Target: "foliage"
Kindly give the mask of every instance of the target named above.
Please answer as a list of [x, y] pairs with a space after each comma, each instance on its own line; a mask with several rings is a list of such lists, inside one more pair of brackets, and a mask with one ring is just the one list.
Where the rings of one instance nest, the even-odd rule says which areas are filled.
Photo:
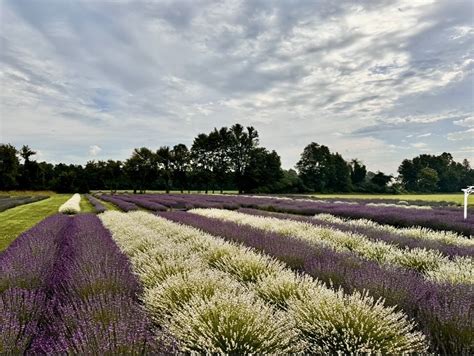
[[0, 212], [4, 211], [6, 210], [20, 205], [27, 204], [39, 201], [48, 198], [48, 196], [37, 195], [35, 196], [19, 196], [0, 198]]
[[119, 190], [131, 189], [135, 192], [144, 193], [148, 190], [164, 190], [168, 193], [177, 189], [182, 192], [193, 190], [208, 192], [236, 190], [240, 193], [291, 193], [312, 192], [348, 192], [352, 191], [374, 193], [400, 193], [404, 191], [423, 192], [447, 192], [458, 191], [465, 186], [474, 184], [474, 172], [467, 159], [461, 163], [455, 162], [448, 152], [439, 156], [421, 155], [410, 160], [404, 160], [400, 166], [398, 180], [382, 172], [369, 172], [364, 164], [358, 159], [347, 161], [338, 153], [331, 153], [328, 147], [313, 142], [305, 147], [295, 167], [299, 172], [282, 170], [280, 157], [277, 153], [259, 145], [259, 135], [255, 127], [236, 124], [230, 127], [214, 128], [211, 132], [197, 134], [189, 150], [186, 145], [162, 146], [155, 151], [145, 147], [135, 148], [130, 157], [124, 161], [88, 161], [84, 166], [60, 163], [55, 165], [34, 160], [35, 151], [25, 145], [19, 151], [11, 145], [0, 144], [0, 189], [51, 190], [62, 193], [86, 193], [92, 190], [109, 190], [113, 193]]
[[81, 198], [80, 194], [76, 193], [70, 199], [60, 206], [58, 210], [60, 213], [69, 214], [76, 214], [80, 212], [81, 211], [80, 204]]
[[5, 292], [0, 296], [0, 313], [6, 322], [2, 322], [1, 353], [63, 354], [140, 354], [154, 351], [150, 328], [151, 324], [135, 297], [140, 287], [130, 268], [130, 264], [111, 239], [110, 234], [95, 216], [88, 214], [71, 218], [61, 215], [50, 217], [19, 237], [0, 257], [0, 289]]
[[[429, 337], [433, 353], [456, 354], [470, 354], [473, 327], [470, 315], [472, 307], [472, 286], [462, 285], [439, 284], [428, 280], [419, 274], [401, 268], [395, 269], [362, 259], [349, 252], [338, 252], [323, 246], [317, 246], [289, 235], [282, 235], [240, 224], [183, 212], [166, 212], [159, 215], [168, 219], [194, 227], [224, 239], [257, 249], [285, 263], [334, 287], [340, 287], [349, 293], [366, 290], [375, 298], [385, 298], [385, 304], [400, 308], [416, 321], [421, 328]], [[288, 278], [287, 273], [280, 273], [277, 281], [271, 275], [257, 282], [258, 295], [273, 304], [286, 307], [291, 297], [301, 296], [310, 291], [307, 280]], [[287, 219], [300, 219], [296, 216], [262, 212], [246, 209], [247, 214], [268, 214]], [[313, 328], [308, 323], [308, 333]], [[313, 220], [308, 216], [307, 221]], [[334, 316], [339, 314], [331, 312]]]
[[465, 160], [461, 163], [455, 162], [451, 154], [445, 152], [438, 156], [425, 154], [418, 156], [410, 160], [405, 158], [398, 169], [401, 182], [405, 189], [409, 191], [434, 192], [451, 192], [460, 191], [461, 188], [474, 184], [474, 171], [470, 166], [469, 162]]
[[[176, 224], [143, 212], [137, 212], [126, 214], [107, 212], [100, 216], [121, 247], [130, 257], [137, 274], [151, 283], [153, 278], [144, 267], [160, 266], [159, 270], [163, 271], [167, 265], [172, 267], [170, 273], [160, 274], [144, 300], [145, 305], [158, 321], [167, 325], [186, 351], [205, 353], [236, 353], [240, 354], [308, 352], [316, 347], [318, 340], [306, 340], [303, 336], [304, 329], [297, 321], [297, 316], [292, 308], [278, 308], [277, 305], [290, 305], [293, 301], [299, 305], [313, 305], [313, 295], [327, 299], [327, 305], [320, 304], [320, 318], [309, 323], [311, 327], [322, 326], [321, 338], [329, 341], [326, 352], [337, 353], [345, 350], [344, 345], [329, 340], [339, 340], [346, 332], [356, 339], [366, 340], [367, 331], [363, 328], [364, 320], [383, 319], [378, 329], [375, 325], [374, 332], [378, 333], [379, 339], [373, 340], [370, 351], [376, 353], [382, 349], [388, 353], [423, 352], [426, 347], [423, 335], [414, 330], [414, 325], [401, 313], [396, 313], [376, 303], [371, 299], [355, 295], [349, 296], [332, 290], [309, 278], [302, 284], [298, 276], [273, 259], [237, 244], [229, 243], [196, 229]], [[293, 293], [262, 293], [260, 279], [265, 279], [265, 285], [293, 285]], [[172, 303], [168, 315], [162, 313], [175, 291], [184, 297], [181, 303]], [[356, 353], [366, 352], [364, 345], [355, 343], [352, 350]], [[356, 309], [361, 311], [353, 317], [354, 322], [339, 316], [350, 314]], [[279, 294], [279, 303], [267, 303], [268, 297]], [[335, 314], [331, 312], [333, 305], [330, 300], [340, 306], [341, 313]], [[216, 272], [231, 283], [219, 284]], [[189, 299], [188, 282], [190, 290], [196, 290], [196, 295]], [[336, 329], [330, 326], [335, 319], [340, 327]], [[202, 290], [198, 281], [207, 278], [211, 280], [202, 283]], [[188, 261], [195, 261], [192, 267], [188, 268]], [[305, 292], [307, 288], [311, 289], [311, 295]], [[284, 283], [278, 282], [283, 277]]]
[[58, 207], [71, 197], [68, 195], [56, 194], [46, 199], [36, 202], [15, 207], [0, 213], [0, 251], [4, 250], [19, 234], [33, 226], [45, 218], [58, 212]]
[[14, 146], [2, 144], [0, 147], [0, 190], [6, 190], [13, 189], [17, 187], [17, 177], [19, 169], [20, 164], [17, 155], [17, 151]]

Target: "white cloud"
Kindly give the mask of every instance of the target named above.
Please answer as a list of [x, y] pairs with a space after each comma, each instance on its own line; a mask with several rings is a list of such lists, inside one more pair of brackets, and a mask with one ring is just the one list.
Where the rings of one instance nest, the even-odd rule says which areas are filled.
[[[392, 1], [343, 1], [318, 3], [303, 1], [273, 3], [199, 0], [194, 2], [117, 2], [78, 0], [68, 4], [54, 0], [27, 3], [5, 0], [2, 4], [2, 32], [0, 112], [2, 119], [1, 140], [18, 145], [26, 143], [43, 152], [45, 159], [84, 163], [88, 155], [96, 156], [101, 152], [93, 149], [99, 141], [112, 159], [124, 159], [132, 147], [170, 145], [180, 142], [190, 145], [195, 134], [237, 122], [255, 126], [259, 131], [262, 143], [280, 153], [285, 167], [294, 167], [304, 146], [313, 140], [327, 145], [333, 150], [369, 162], [371, 169], [387, 169], [393, 173], [405, 153], [400, 153], [404, 135], [375, 135], [366, 128], [405, 127], [410, 131], [413, 125], [435, 125], [423, 130], [418, 126], [407, 137], [428, 137], [427, 131], [438, 137], [444, 122], [451, 122], [466, 127], [472, 125], [470, 96], [455, 103], [449, 93], [468, 80], [474, 66], [469, 50], [469, 40], [473, 37], [469, 1], [447, 2], [402, 0]], [[417, 100], [423, 95], [436, 98], [442, 108], [436, 108], [427, 101]], [[440, 145], [449, 142], [453, 150], [459, 147], [448, 135]], [[403, 108], [408, 97], [416, 103], [407, 111]], [[451, 21], [444, 21], [449, 10]], [[56, 149], [66, 145], [70, 150]], [[385, 145], [390, 149], [381, 154]]]
[[448, 140], [455, 141], [460, 141], [469, 140], [474, 141], [474, 128], [470, 128], [463, 131], [459, 131], [450, 133], [447, 135]]
[[427, 147], [427, 144], [422, 142], [418, 142], [416, 143], [412, 143], [411, 146], [418, 149], [422, 149]]
[[429, 133], [425, 133], [427, 134], [423, 134], [417, 135], [418, 138], [427, 137], [431, 136], [433, 134]]
[[96, 156], [102, 151], [102, 148], [97, 145], [93, 145], [89, 147], [89, 153], [90, 155], [95, 157]]
[[465, 127], [474, 127], [474, 116], [472, 116], [459, 120], [453, 122], [454, 124]]

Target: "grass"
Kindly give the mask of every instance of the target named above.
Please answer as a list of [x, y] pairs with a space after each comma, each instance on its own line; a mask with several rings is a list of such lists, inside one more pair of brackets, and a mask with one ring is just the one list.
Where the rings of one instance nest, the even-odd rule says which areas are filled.
[[84, 194], [81, 194], [81, 199], [80, 203], [81, 213], [95, 213], [95, 210], [93, 205], [92, 205]]
[[5, 211], [0, 214], [0, 252], [7, 248], [10, 243], [21, 233], [30, 228], [45, 218], [58, 212], [59, 205], [61, 205], [71, 197], [71, 194], [54, 194], [49, 198], [38, 202], [22, 205]]
[[[463, 193], [454, 193], [450, 194], [402, 194], [398, 195], [392, 194], [311, 194], [312, 197], [323, 198], [329, 198], [362, 199], [391, 199], [411, 201], [416, 200], [428, 201], [437, 202], [450, 202], [455, 203], [459, 205], [463, 205], [464, 197]], [[474, 197], [470, 195], [469, 199], [469, 205], [474, 205]]]
[[51, 196], [56, 195], [56, 193], [52, 191], [42, 191], [22, 190], [24, 191], [18, 190], [13, 190], [11, 191], [0, 191], [0, 195], [19, 196], [35, 196], [39, 195], [46, 196]]

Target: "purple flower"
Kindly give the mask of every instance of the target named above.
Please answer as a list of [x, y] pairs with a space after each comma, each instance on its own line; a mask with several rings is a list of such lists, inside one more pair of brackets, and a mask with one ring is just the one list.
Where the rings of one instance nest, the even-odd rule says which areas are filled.
[[163, 212], [157, 214], [167, 219], [195, 227], [219, 237], [257, 249], [284, 262], [294, 269], [304, 272], [336, 288], [340, 287], [349, 293], [358, 290], [367, 290], [369, 294], [377, 298], [381, 297], [385, 299], [387, 305], [396, 306], [414, 319], [430, 339], [433, 351], [457, 354], [472, 352], [472, 337], [474, 330], [472, 314], [473, 310], [472, 297], [474, 293], [472, 286], [458, 285], [442, 285], [430, 282], [418, 273], [401, 268], [383, 267], [376, 263], [362, 259], [350, 253], [337, 252], [331, 249], [307, 243], [301, 240], [233, 223], [182, 212]]

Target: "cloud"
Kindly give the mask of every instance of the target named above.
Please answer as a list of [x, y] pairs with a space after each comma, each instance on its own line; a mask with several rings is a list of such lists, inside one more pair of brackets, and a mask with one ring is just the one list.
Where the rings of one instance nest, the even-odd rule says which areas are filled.
[[450, 139], [461, 126], [472, 125], [472, 85], [474, 64], [470, 50], [474, 44], [470, 1], [445, 2], [402, 0], [315, 2], [303, 0], [272, 2], [265, 0], [242, 2], [228, 0], [217, 2], [208, 0], [143, 2], [78, 0], [73, 2], [6, 0], [2, 2], [0, 94], [2, 113], [2, 122], [2, 142], [25, 144], [42, 151], [46, 160], [85, 163], [91, 148], [99, 142], [111, 159], [124, 159], [133, 147], [171, 145], [181, 142], [190, 145], [195, 134], [238, 122], [259, 129], [262, 144], [279, 152], [286, 168], [294, 166], [304, 145], [314, 141], [327, 144], [332, 150], [357, 156], [369, 164], [370, 169], [385, 169], [392, 174], [406, 154], [417, 154], [417, 148], [403, 143], [408, 134], [426, 138], [426, 149], [435, 152], [443, 149], [460, 150], [459, 142]]
[[456, 121], [454, 121], [454, 124], [465, 127], [474, 127], [474, 116], [472, 116]]
[[455, 141], [460, 141], [469, 140], [474, 141], [474, 128], [470, 128], [463, 131], [459, 131], [450, 133], [447, 135], [448, 140]]
[[422, 142], [418, 142], [416, 143], [412, 143], [411, 146], [418, 149], [423, 149], [427, 147], [427, 144]]
[[97, 145], [93, 145], [89, 147], [89, 153], [90, 155], [95, 157], [96, 156], [102, 151], [102, 148]]

